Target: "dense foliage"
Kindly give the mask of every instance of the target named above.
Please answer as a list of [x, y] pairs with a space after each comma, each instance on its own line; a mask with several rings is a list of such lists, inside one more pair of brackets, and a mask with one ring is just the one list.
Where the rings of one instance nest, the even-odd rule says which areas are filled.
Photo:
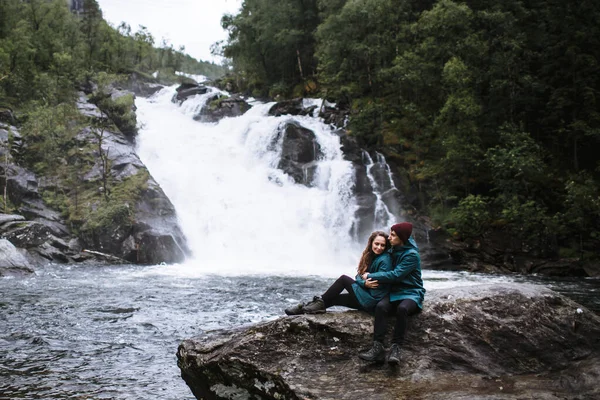
[[600, 167], [598, 153], [600, 142], [600, 2], [589, 0], [575, 2], [530, 0], [491, 1], [487, 0], [283, 0], [274, 4], [265, 0], [245, 0], [239, 15], [223, 17], [222, 24], [229, 32], [229, 40], [223, 47], [223, 54], [231, 59], [238, 80], [255, 95], [282, 94], [297, 96], [299, 88], [312, 89], [310, 82], [318, 82], [319, 94], [348, 106], [350, 113], [349, 131], [366, 147], [382, 151], [419, 195], [421, 207], [434, 216], [435, 220], [463, 239], [480, 239], [499, 233], [510, 238], [510, 247], [544, 256], [569, 255], [584, 258], [594, 257], [600, 247]]
[[76, 86], [87, 79], [93, 79], [98, 72], [120, 74], [134, 71], [152, 73], [156, 71], [173, 76], [175, 71], [182, 71], [193, 74], [202, 74], [214, 78], [223, 74], [224, 68], [214, 64], [196, 60], [184, 53], [184, 47], [177, 50], [164, 40], [160, 47], [155, 46], [155, 40], [145, 27], [141, 26], [134, 32], [125, 22], [113, 29], [102, 17], [102, 12], [95, 0], [84, 0], [82, 13], [78, 15], [70, 12], [66, 0], [0, 0], [0, 105], [5, 107], [33, 109], [40, 106], [51, 106], [72, 100]]

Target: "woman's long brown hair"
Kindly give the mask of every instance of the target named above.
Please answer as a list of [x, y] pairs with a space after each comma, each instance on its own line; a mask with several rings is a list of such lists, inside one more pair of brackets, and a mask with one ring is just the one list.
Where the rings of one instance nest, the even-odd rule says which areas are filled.
[[359, 275], [361, 275], [365, 273], [369, 267], [376, 255], [372, 250], [372, 246], [375, 239], [379, 236], [384, 237], [386, 245], [385, 250], [386, 252], [390, 247], [390, 243], [388, 237], [386, 233], [382, 231], [374, 231], [370, 236], [368, 240], [367, 246], [363, 252], [359, 262], [357, 270]]

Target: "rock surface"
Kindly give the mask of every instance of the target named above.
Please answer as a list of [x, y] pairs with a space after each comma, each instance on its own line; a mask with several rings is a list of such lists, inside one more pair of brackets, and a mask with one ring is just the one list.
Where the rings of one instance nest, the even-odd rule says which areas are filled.
[[[90, 158], [94, 164], [81, 179], [83, 184], [102, 186], [102, 168], [98, 143], [109, 160], [111, 182], [118, 183], [139, 173], [147, 174], [145, 185], [135, 204], [122, 204], [127, 208], [131, 207], [133, 216], [112, 221], [101, 229], [95, 229], [91, 232], [82, 230], [77, 234], [71, 231], [61, 214], [47, 205], [41, 194], [47, 189], [67, 192], [55, 178], [39, 176], [18, 164], [14, 157], [8, 157], [9, 163], [0, 163], [0, 184], [3, 188], [6, 179], [7, 192], [13, 214], [0, 213], [0, 238], [8, 240], [12, 246], [16, 246], [30, 264], [36, 265], [50, 262], [67, 263], [94, 260], [98, 262], [128, 262], [144, 264], [174, 263], [183, 261], [189, 252], [184, 236], [180, 229], [175, 209], [163, 191], [150, 175], [136, 153], [130, 131], [127, 135], [116, 128], [107, 128], [100, 136], [88, 126], [82, 129], [75, 138], [79, 148], [85, 148], [87, 144], [93, 144]], [[26, 150], [22, 145], [20, 135], [16, 127], [2, 124], [0, 130], [0, 156], [7, 146], [10, 130], [12, 139], [11, 154]], [[111, 118], [89, 101], [85, 94], [81, 93], [76, 106], [82, 115], [91, 119]], [[126, 90], [112, 90], [110, 95], [115, 98], [130, 95]], [[96, 204], [86, 203], [81, 205], [93, 209]]]
[[372, 330], [372, 317], [362, 312], [330, 312], [321, 315], [286, 317], [235, 331], [217, 332], [208, 337], [186, 340], [179, 346], [177, 357], [182, 376], [197, 399], [372, 399], [377, 400], [400, 399], [467, 399], [471, 400], [510, 399], [600, 399], [600, 320], [598, 316], [555, 292], [538, 286], [508, 284], [504, 285], [483, 285], [431, 291], [427, 297], [424, 311], [411, 320], [399, 368], [361, 362], [356, 356], [359, 351], [369, 346]]
[[230, 97], [227, 97], [221, 94], [217, 94], [207, 99], [206, 104], [202, 108], [198, 114], [194, 116], [194, 120], [202, 122], [207, 122], [212, 123], [227, 117], [229, 118], [241, 116], [252, 107], [247, 102], [240, 97], [235, 95]]
[[[117, 222], [108, 229], [97, 232], [91, 236], [81, 238], [89, 249], [109, 253], [130, 262], [146, 264], [175, 263], [183, 261], [189, 252], [185, 238], [179, 226], [175, 209], [170, 201], [155, 180], [148, 174], [146, 186], [136, 204], [129, 205], [134, 209], [135, 217], [132, 223], [125, 221], [121, 224]], [[101, 147], [110, 160], [111, 170], [111, 176], [119, 182], [142, 171], [147, 172], [146, 168], [137, 155], [133, 144], [120, 132], [105, 130]], [[93, 143], [99, 139], [88, 129], [84, 129], [78, 136], [76, 140]], [[101, 166], [98, 161], [95, 167], [84, 177], [87, 181], [101, 180]], [[97, 115], [91, 104], [80, 101], [77, 107], [91, 115]]]
[[316, 139], [314, 132], [302, 126], [297, 122], [290, 120], [281, 125], [278, 133], [270, 147], [281, 146], [281, 157], [277, 167], [290, 176], [296, 183], [311, 186], [317, 167], [317, 162], [323, 155], [319, 144]]
[[176, 90], [177, 94], [173, 97], [172, 101], [180, 104], [186, 100], [190, 97], [199, 94], [206, 94], [208, 90], [207, 86], [190, 83], [182, 83]]
[[297, 98], [295, 99], [287, 100], [278, 102], [272, 106], [269, 110], [268, 114], [273, 116], [292, 115], [301, 115], [299, 116], [313, 115], [313, 113], [317, 108], [316, 104], [305, 108], [304, 103], [302, 98]]
[[34, 274], [34, 271], [25, 256], [19, 252], [19, 251], [12, 243], [5, 239], [0, 239], [0, 277], [17, 275], [18, 276]]

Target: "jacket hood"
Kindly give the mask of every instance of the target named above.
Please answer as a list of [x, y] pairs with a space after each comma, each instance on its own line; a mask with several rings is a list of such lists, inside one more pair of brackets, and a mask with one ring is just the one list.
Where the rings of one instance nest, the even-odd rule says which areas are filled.
[[404, 245], [400, 246], [393, 247], [391, 250], [392, 252], [403, 251], [410, 249], [414, 249], [418, 251], [418, 246], [412, 235], [411, 235], [408, 240]]

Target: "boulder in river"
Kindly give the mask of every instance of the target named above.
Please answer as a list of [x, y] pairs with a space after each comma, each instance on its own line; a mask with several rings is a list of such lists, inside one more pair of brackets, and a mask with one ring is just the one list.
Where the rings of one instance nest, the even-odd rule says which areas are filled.
[[236, 95], [230, 97], [220, 94], [216, 94], [208, 99], [197, 115], [194, 116], [194, 120], [202, 122], [213, 123], [227, 117], [228, 118], [237, 117], [242, 115], [252, 107], [242, 98]]
[[16, 276], [29, 275], [34, 273], [34, 271], [26, 258], [12, 243], [5, 239], [0, 239], [0, 277], [9, 276]]
[[182, 83], [176, 90], [177, 94], [173, 97], [172, 102], [181, 104], [189, 98], [189, 97], [194, 96], [198, 94], [203, 94], [207, 93], [208, 89], [206, 86], [193, 83]]
[[280, 143], [281, 147], [281, 156], [278, 167], [287, 174], [297, 183], [310, 186], [316, 172], [317, 166], [317, 161], [323, 156], [321, 147], [317, 141], [314, 132], [302, 126], [295, 121], [289, 120], [280, 126], [278, 135], [275, 137], [271, 146], [273, 147]]
[[272, 106], [269, 110], [268, 114], [273, 116], [292, 115], [298, 115], [302, 116], [309, 115], [309, 116], [313, 114], [317, 107], [316, 105], [305, 107], [303, 98], [296, 98], [294, 99], [286, 100], [278, 102]]
[[214, 333], [205, 337], [186, 340], [179, 346], [177, 357], [182, 376], [197, 399], [372, 399], [376, 400], [401, 399], [443, 400], [450, 399], [488, 400], [521, 399], [600, 399], [600, 317], [574, 302], [553, 291], [539, 286], [518, 284], [482, 285], [430, 291], [427, 296], [424, 311], [411, 319], [407, 337], [401, 353], [401, 361], [397, 369], [382, 365], [364, 363], [357, 358], [357, 352], [369, 347], [372, 336], [372, 317], [365, 313], [354, 311], [285, 317], [240, 329]]

